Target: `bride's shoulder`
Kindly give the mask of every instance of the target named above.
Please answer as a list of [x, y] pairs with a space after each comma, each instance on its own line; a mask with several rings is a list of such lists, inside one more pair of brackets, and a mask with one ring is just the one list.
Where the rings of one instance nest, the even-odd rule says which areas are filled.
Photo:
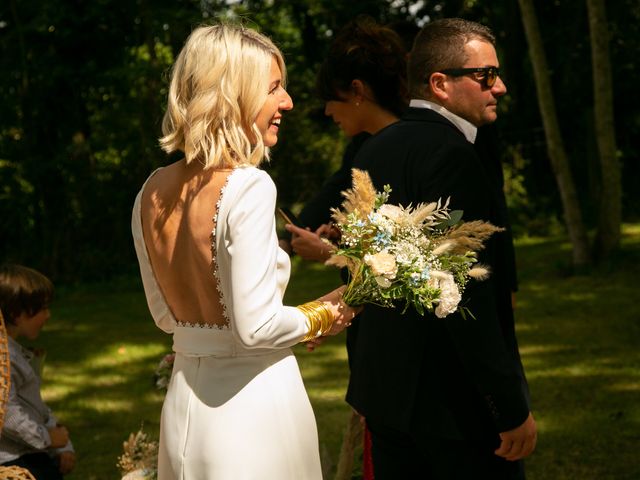
[[184, 170], [185, 163], [183, 159], [165, 166], [159, 167], [152, 171], [147, 178], [144, 184], [150, 187], [154, 185], [165, 183], [169, 179], [173, 179], [177, 177], [178, 172]]
[[230, 200], [231, 209], [235, 204], [240, 204], [244, 205], [249, 204], [272, 203], [277, 195], [275, 184], [267, 172], [253, 166], [236, 168], [230, 177], [226, 186], [224, 194], [225, 199]]
[[242, 190], [254, 188], [259, 186], [276, 188], [275, 185], [270, 175], [265, 171], [253, 166], [247, 166], [245, 167], [237, 167], [231, 176], [230, 181], [233, 181], [239, 185]]

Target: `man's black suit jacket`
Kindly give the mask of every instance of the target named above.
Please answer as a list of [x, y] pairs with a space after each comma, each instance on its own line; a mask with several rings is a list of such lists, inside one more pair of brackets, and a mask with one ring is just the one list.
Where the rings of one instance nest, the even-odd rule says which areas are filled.
[[[497, 444], [499, 432], [510, 430], [523, 423], [529, 412], [528, 392], [516, 341], [510, 297], [510, 278], [496, 263], [499, 250], [505, 247], [506, 237], [499, 233], [494, 235], [480, 255], [480, 261], [494, 269], [489, 280], [469, 283], [463, 295], [463, 302], [476, 318], [463, 320], [458, 313], [441, 319], [429, 314], [423, 317], [410, 308], [403, 316], [400, 310], [367, 305], [363, 311], [352, 359], [347, 401], [360, 413], [378, 424], [416, 434]], [[410, 108], [401, 121], [387, 127], [366, 142], [358, 153], [354, 166], [369, 171], [376, 189], [381, 190], [388, 183], [392, 189], [389, 203], [406, 205], [451, 198], [450, 208], [464, 210], [463, 220], [480, 219], [499, 223], [499, 194], [473, 148], [458, 129], [441, 115], [428, 109]]]

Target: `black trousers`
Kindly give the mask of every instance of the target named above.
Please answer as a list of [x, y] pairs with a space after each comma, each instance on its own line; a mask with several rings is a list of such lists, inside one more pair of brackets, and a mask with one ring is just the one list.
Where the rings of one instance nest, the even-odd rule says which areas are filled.
[[373, 463], [375, 480], [521, 480], [525, 479], [523, 461], [510, 462], [493, 454], [493, 447], [482, 449], [463, 440], [455, 440], [431, 437], [420, 438], [377, 424], [367, 417], [367, 425], [371, 433]]
[[34, 476], [36, 480], [63, 480], [63, 476], [60, 472], [57, 463], [47, 454], [43, 452], [39, 453], [26, 454], [16, 459], [2, 464], [5, 466], [18, 466], [26, 469]]

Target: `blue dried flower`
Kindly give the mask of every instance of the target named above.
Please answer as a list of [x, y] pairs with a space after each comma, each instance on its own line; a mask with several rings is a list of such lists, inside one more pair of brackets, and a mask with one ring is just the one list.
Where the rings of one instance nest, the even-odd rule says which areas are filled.
[[388, 232], [378, 232], [375, 236], [373, 240], [375, 245], [384, 247], [388, 246], [391, 242], [390, 236]]

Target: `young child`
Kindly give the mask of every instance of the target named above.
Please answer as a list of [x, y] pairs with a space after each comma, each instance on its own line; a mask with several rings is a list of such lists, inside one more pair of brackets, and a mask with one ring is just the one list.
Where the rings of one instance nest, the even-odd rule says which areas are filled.
[[37, 480], [59, 480], [73, 469], [75, 462], [75, 455], [66, 427], [60, 425], [40, 396], [40, 379], [30, 364], [33, 354], [17, 342], [18, 337], [24, 337], [30, 340], [36, 339], [50, 316], [49, 307], [53, 294], [53, 285], [49, 279], [33, 269], [18, 265], [5, 265], [0, 267], [0, 306], [6, 325], [10, 358], [10, 387], [9, 400], [5, 410], [4, 424], [0, 436], [0, 465], [9, 466], [13, 465], [27, 468]]

